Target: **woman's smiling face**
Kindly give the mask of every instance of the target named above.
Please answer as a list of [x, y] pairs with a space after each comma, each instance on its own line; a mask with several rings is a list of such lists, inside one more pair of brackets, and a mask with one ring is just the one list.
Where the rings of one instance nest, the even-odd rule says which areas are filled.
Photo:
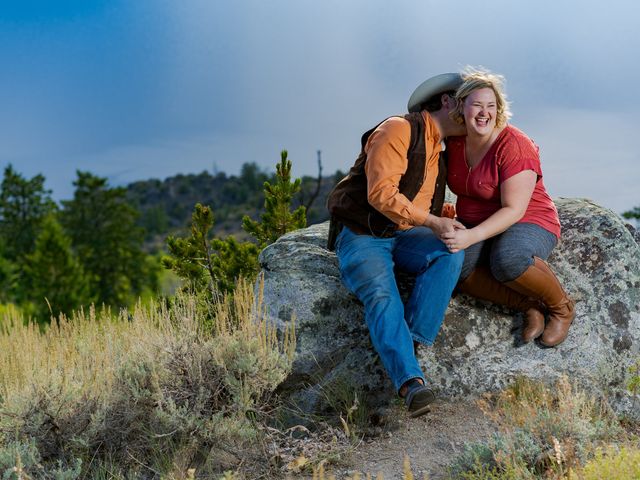
[[497, 108], [496, 96], [492, 88], [481, 88], [474, 91], [465, 98], [463, 112], [465, 122], [468, 134], [482, 136], [490, 135], [496, 126]]

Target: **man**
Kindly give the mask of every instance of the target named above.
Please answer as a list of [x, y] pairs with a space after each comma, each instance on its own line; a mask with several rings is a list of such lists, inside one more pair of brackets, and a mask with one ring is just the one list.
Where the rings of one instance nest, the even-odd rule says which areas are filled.
[[[364, 303], [365, 317], [372, 342], [398, 393], [403, 398], [412, 418], [427, 413], [435, 396], [427, 384], [414, 352], [414, 341], [431, 346], [439, 330], [463, 261], [463, 252], [452, 254], [438, 238], [442, 234], [464, 226], [453, 219], [441, 216], [446, 178], [445, 163], [441, 155], [442, 142], [446, 136], [465, 134], [465, 128], [450, 119], [449, 112], [455, 108], [454, 92], [462, 81], [458, 74], [443, 74], [428, 79], [416, 89], [409, 101], [409, 113], [403, 117], [390, 117], [363, 135], [361, 153], [349, 173], [332, 191], [328, 200], [328, 207], [332, 217], [329, 247], [335, 247], [343, 283]], [[402, 302], [394, 274], [394, 267], [416, 275], [415, 287], [405, 306]]]

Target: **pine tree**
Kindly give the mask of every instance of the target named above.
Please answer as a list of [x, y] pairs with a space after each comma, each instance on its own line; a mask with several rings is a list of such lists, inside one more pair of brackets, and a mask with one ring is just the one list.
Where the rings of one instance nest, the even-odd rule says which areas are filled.
[[21, 260], [24, 256], [32, 251], [42, 222], [45, 216], [56, 209], [55, 204], [50, 198], [51, 191], [44, 188], [45, 178], [41, 175], [37, 175], [30, 179], [26, 179], [15, 171], [9, 164], [4, 171], [4, 176], [0, 188], [0, 236], [4, 242], [4, 257], [13, 262]]
[[211, 258], [210, 233], [214, 223], [213, 213], [209, 207], [197, 203], [192, 215], [191, 236], [187, 238], [182, 238], [170, 236], [166, 239], [169, 252], [168, 256], [163, 257], [162, 262], [165, 267], [172, 270], [181, 278], [187, 281], [196, 291], [205, 288], [212, 290], [215, 280]]
[[29, 287], [28, 293], [33, 307], [33, 312], [40, 321], [45, 321], [50, 318], [50, 314], [57, 316], [60, 312], [68, 315], [74, 310], [83, 305], [88, 305], [92, 300], [89, 291], [89, 282], [80, 263], [71, 250], [71, 241], [64, 233], [62, 228], [53, 215], [49, 215], [44, 219], [41, 231], [36, 240], [34, 252], [26, 256], [24, 268], [25, 274]]
[[217, 279], [217, 289], [222, 292], [229, 293], [234, 292], [238, 279], [241, 277], [249, 279], [254, 279], [258, 272], [259, 267], [258, 258], [259, 250], [257, 246], [250, 242], [238, 242], [233, 236], [229, 236], [223, 239], [214, 238], [210, 244], [215, 254], [213, 258], [213, 272]]
[[3, 240], [0, 236], [0, 304], [11, 302], [15, 299], [18, 277], [18, 273], [16, 265], [5, 257], [5, 249]]
[[142, 248], [143, 232], [135, 223], [139, 213], [127, 203], [125, 188], [113, 188], [108, 185], [107, 179], [92, 175], [92, 173], [77, 171], [78, 179], [74, 182], [75, 190], [73, 200], [62, 202], [61, 222], [72, 241], [72, 245], [90, 279], [90, 288], [97, 302], [119, 307], [131, 304], [144, 289], [149, 277], [146, 271], [147, 266]]
[[636, 223], [640, 221], [640, 206], [635, 206], [632, 210], [626, 211], [622, 213], [622, 216], [627, 219], [635, 219]]
[[[169, 256], [163, 258], [163, 265], [176, 272], [178, 276], [188, 281], [190, 287], [198, 291], [210, 291], [215, 302], [221, 293], [229, 293], [233, 291], [239, 277], [251, 278], [256, 276], [259, 267], [257, 258], [260, 249], [255, 244], [248, 242], [240, 243], [230, 236], [224, 239], [214, 238], [211, 233], [214, 223], [214, 215], [209, 207], [197, 203], [192, 217], [191, 236], [187, 238], [175, 238], [171, 236], [168, 240]], [[305, 207], [300, 207], [293, 212], [290, 211], [291, 201], [300, 188], [300, 179], [291, 182], [291, 162], [287, 160], [287, 152], [282, 150], [281, 161], [277, 166], [275, 185], [264, 181], [265, 212], [261, 217], [261, 222], [252, 221], [247, 215], [243, 219], [243, 228], [257, 239], [261, 248], [271, 243], [285, 233], [306, 226]], [[255, 169], [245, 168], [242, 175], [248, 178], [256, 178]]]
[[304, 205], [291, 212], [291, 202], [294, 196], [300, 189], [301, 179], [291, 182], [291, 163], [287, 158], [287, 150], [282, 150], [281, 155], [281, 161], [276, 168], [276, 183], [272, 186], [268, 181], [264, 183], [265, 202], [264, 203], [265, 213], [261, 215], [261, 222], [255, 221], [245, 215], [243, 219], [243, 229], [257, 239], [261, 248], [276, 241], [282, 235], [290, 231], [306, 227], [306, 211]]
[[256, 276], [258, 268], [257, 258], [258, 254], [258, 247], [249, 242], [239, 243], [232, 237], [221, 239], [213, 238], [211, 233], [214, 223], [214, 216], [211, 208], [197, 203], [192, 215], [191, 236], [187, 238], [168, 237], [167, 243], [170, 255], [163, 258], [163, 265], [172, 270], [180, 277], [188, 281], [189, 287], [197, 291], [209, 291], [214, 301], [218, 301], [221, 294], [233, 292], [237, 281], [239, 277], [251, 278]]

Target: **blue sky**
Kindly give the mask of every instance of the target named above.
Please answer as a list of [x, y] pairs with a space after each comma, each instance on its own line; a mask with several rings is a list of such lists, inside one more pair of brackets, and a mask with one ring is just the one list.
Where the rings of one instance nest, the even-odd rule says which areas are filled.
[[540, 145], [546, 184], [552, 196], [586, 197], [618, 212], [640, 204], [640, 154], [636, 144], [639, 101], [634, 82], [640, 77], [639, 5], [631, 0], [610, 2], [547, 0], [532, 2], [462, 0], [457, 2], [358, 0], [350, 1], [270, 0], [129, 0], [3, 1], [0, 7], [0, 167], [10, 163], [27, 177], [43, 172], [56, 199], [70, 198], [76, 168], [108, 177], [113, 184], [216, 169], [235, 175], [244, 162], [254, 162], [272, 171], [282, 149], [288, 149], [295, 175], [316, 174], [316, 150], [321, 149], [325, 174], [348, 169], [357, 154], [360, 134], [386, 116], [405, 112], [408, 96], [427, 76], [480, 64], [505, 75], [514, 114], [512, 123], [525, 131]]

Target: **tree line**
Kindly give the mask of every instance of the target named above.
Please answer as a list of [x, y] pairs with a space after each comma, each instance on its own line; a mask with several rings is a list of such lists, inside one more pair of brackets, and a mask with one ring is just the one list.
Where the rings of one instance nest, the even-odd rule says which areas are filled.
[[[145, 231], [145, 249], [150, 252], [163, 248], [167, 233], [180, 234], [187, 230], [195, 203], [209, 206], [215, 211], [216, 231], [218, 235], [233, 235], [240, 240], [247, 240], [251, 237], [242, 227], [242, 217], [247, 215], [255, 220], [263, 209], [264, 194], [263, 187], [265, 182], [275, 183], [277, 173], [267, 172], [254, 163], [245, 163], [241, 168], [239, 175], [228, 175], [223, 172], [214, 174], [204, 171], [198, 174], [181, 174], [169, 177], [163, 180], [153, 179], [134, 182], [127, 186], [127, 195], [132, 205], [140, 211], [139, 224]], [[292, 207], [305, 206], [307, 219], [310, 224], [319, 223], [328, 219], [328, 213], [325, 206], [326, 198], [330, 190], [343, 175], [340, 171], [332, 175], [313, 177], [304, 175], [300, 179], [300, 189], [292, 200]]]
[[[224, 182], [221, 175], [176, 176], [163, 181], [137, 182], [127, 187], [112, 187], [106, 179], [84, 171], [77, 171], [72, 199], [54, 202], [41, 174], [27, 179], [10, 165], [5, 168], [0, 190], [0, 306], [10, 304], [17, 306], [26, 316], [45, 322], [61, 313], [68, 315], [78, 308], [92, 304], [110, 306], [116, 310], [133, 304], [143, 295], [156, 296], [162, 267], [174, 271], [183, 281], [184, 288], [206, 289], [210, 299], [232, 291], [239, 276], [250, 277], [258, 273], [258, 251], [287, 231], [307, 225], [307, 209], [300, 203], [310, 198], [309, 192], [320, 190], [321, 182], [291, 178], [291, 164], [284, 150], [275, 174], [269, 175], [250, 164], [244, 165], [241, 175]], [[235, 221], [236, 227], [227, 227], [235, 236], [217, 228], [213, 234], [214, 209], [205, 199], [215, 200], [216, 227], [221, 216], [225, 222]], [[319, 210], [324, 211], [324, 197], [317, 202]], [[150, 247], [148, 240], [155, 237], [158, 241]], [[206, 184], [213, 179], [215, 189]], [[236, 240], [238, 233], [247, 241]], [[166, 220], [153, 223], [153, 218]], [[148, 186], [155, 185], [155, 194]]]
[[[305, 177], [291, 181], [291, 163], [284, 152], [274, 174], [268, 174], [253, 164], [245, 164], [238, 177], [221, 174], [178, 175], [162, 181], [154, 180], [133, 183], [126, 187], [111, 187], [106, 179], [84, 171], [77, 171], [72, 199], [54, 202], [41, 174], [26, 179], [10, 165], [5, 168], [0, 189], [0, 309], [9, 304], [15, 305], [26, 315], [43, 322], [60, 313], [69, 315], [73, 310], [92, 304], [109, 306], [118, 309], [132, 305], [143, 295], [156, 296], [163, 267], [174, 271], [188, 287], [207, 294], [210, 299], [231, 292], [239, 276], [250, 277], [258, 272], [258, 252], [288, 230], [327, 220], [325, 204], [327, 193], [344, 174], [340, 172], [323, 179], [320, 164], [318, 178]], [[640, 206], [623, 213], [624, 217], [637, 220], [640, 216]]]
[[43, 321], [59, 313], [69, 314], [72, 310], [91, 303], [119, 308], [132, 304], [145, 290], [156, 290], [159, 267], [142, 250], [143, 229], [136, 224], [138, 213], [128, 202], [125, 188], [109, 186], [107, 179], [79, 170], [74, 185], [73, 198], [56, 204], [51, 197], [51, 190], [45, 189], [45, 177], [39, 174], [27, 179], [10, 165], [5, 168], [0, 189], [0, 303], [17, 305], [25, 314]]

